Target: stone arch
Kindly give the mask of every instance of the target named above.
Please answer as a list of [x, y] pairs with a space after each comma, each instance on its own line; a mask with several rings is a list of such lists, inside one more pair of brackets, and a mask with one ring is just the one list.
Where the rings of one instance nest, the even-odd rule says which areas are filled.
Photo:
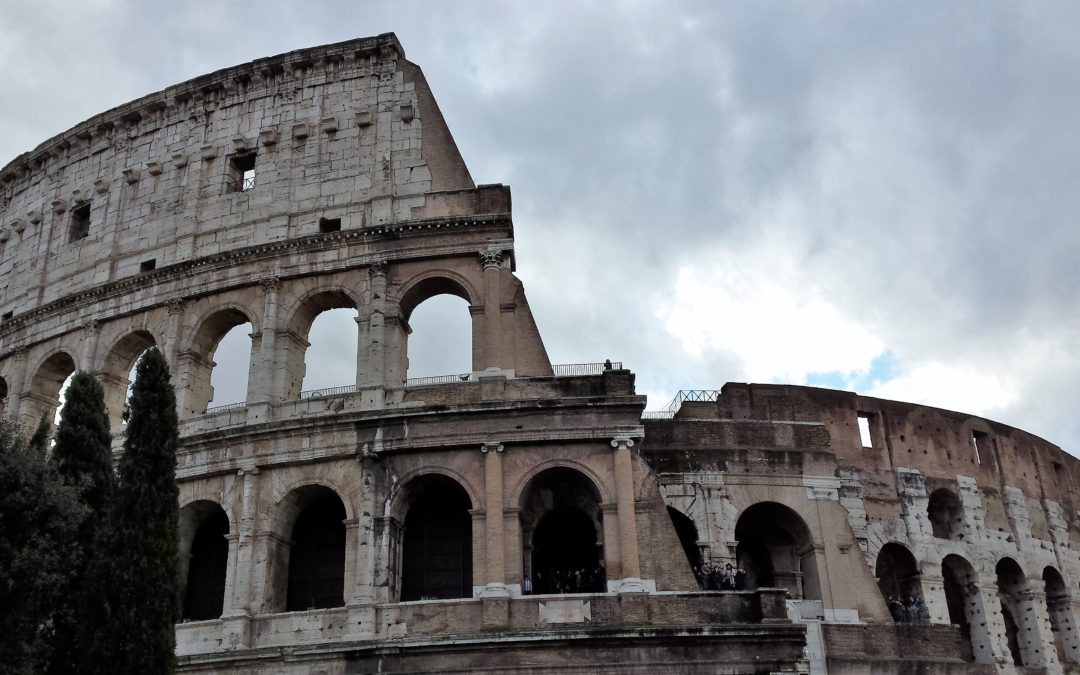
[[426, 466], [405, 473], [398, 478], [397, 487], [388, 501], [386, 507], [386, 514], [400, 523], [402, 523], [408, 510], [412, 496], [411, 487], [414, 481], [425, 476], [434, 475], [442, 476], [455, 482], [463, 489], [468, 497], [473, 508], [481, 508], [483, 504], [480, 494], [464, 474], [444, 466]]
[[1059, 663], [1075, 663], [1080, 661], [1080, 642], [1078, 638], [1076, 628], [1072, 623], [1071, 601], [1072, 597], [1060, 572], [1054, 566], [1046, 566], [1042, 573], [1050, 628]]
[[956, 493], [947, 488], [939, 488], [931, 493], [927, 505], [927, 514], [932, 527], [933, 537], [952, 540], [963, 538], [963, 519], [964, 515], [962, 503]]
[[915, 557], [907, 547], [897, 542], [887, 542], [878, 552], [875, 567], [875, 576], [880, 590], [894, 621], [919, 622], [923, 620], [923, 611], [914, 616], [909, 608], [908, 599], [916, 599], [922, 606], [924, 597], [921, 582], [921, 574]]
[[692, 570], [697, 571], [702, 562], [702, 552], [698, 542], [700, 538], [697, 528], [692, 518], [671, 506], [666, 506], [667, 512], [672, 522], [687, 560]]
[[582, 474], [587, 478], [598, 495], [601, 504], [611, 504], [615, 502], [615, 498], [599, 475], [589, 466], [576, 460], [563, 458], [556, 458], [543, 461], [534, 465], [517, 480], [508, 494], [507, 504], [520, 506], [526, 495], [526, 490], [529, 485], [540, 474], [550, 469], [557, 468], [566, 468]]
[[[259, 331], [255, 313], [236, 303], [223, 303], [204, 313], [200, 318], [187, 349], [181, 357], [181, 374], [180, 381], [185, 388], [183, 398], [183, 412], [186, 416], [203, 414], [214, 397], [214, 392], [211, 383], [212, 372], [216, 364], [213, 357], [220, 342], [233, 328], [249, 323], [253, 326], [253, 335]], [[249, 362], [252, 355], [249, 351]]]
[[140, 356], [147, 350], [158, 345], [154, 335], [144, 328], [132, 331], [115, 341], [105, 358], [99, 375], [105, 394], [105, 401], [110, 423], [110, 428], [116, 431], [120, 429], [123, 423], [122, 419], [126, 401], [128, 389], [131, 384], [130, 373]]
[[29, 389], [29, 423], [35, 426], [43, 416], [52, 422], [59, 406], [59, 398], [64, 382], [77, 371], [77, 362], [70, 352], [63, 349], [56, 349], [40, 360], [34, 370]]
[[[350, 289], [335, 285], [313, 289], [305, 294], [294, 303], [285, 316], [288, 316], [285, 353], [286, 369], [283, 400], [294, 400], [299, 397], [307, 370], [306, 357], [309, 344], [310, 330], [316, 319], [324, 312], [336, 309], [352, 309], [358, 312], [361, 305], [359, 300]], [[354, 369], [350, 380], [341, 382], [340, 385], [355, 385], [357, 372], [359, 355], [354, 353], [353, 358]], [[358, 330], [358, 326], [353, 326], [353, 330]]]
[[267, 600], [272, 611], [299, 611], [345, 606], [346, 521], [348, 517], [346, 502], [337, 491], [322, 484], [309, 482], [291, 490], [278, 502], [274, 528], [279, 535], [270, 555], [274, 559], [272, 587]]
[[427, 472], [412, 477], [400, 490], [399, 505], [404, 511], [398, 536], [400, 554], [394, 556], [401, 601], [473, 597], [473, 545], [471, 512], [475, 503], [461, 483], [440, 472]]
[[446, 294], [457, 296], [472, 305], [478, 305], [480, 296], [469, 280], [457, 273], [447, 269], [435, 269], [423, 272], [402, 283], [398, 302], [399, 316], [407, 322], [413, 311], [419, 304], [428, 299], [437, 295]]
[[582, 471], [564, 466], [552, 466], [534, 473], [519, 496], [524, 575], [532, 578], [534, 593], [549, 593], [604, 592], [607, 582], [604, 552], [604, 523], [601, 493], [596, 482]]
[[[437, 368], [443, 366], [448, 370], [462, 371], [461, 361], [465, 361], [465, 369], [471, 372], [479, 369], [477, 354], [480, 324], [469, 308], [478, 305], [480, 297], [468, 280], [456, 273], [441, 269], [425, 271], [403, 284], [398, 305], [400, 321], [386, 327], [399, 332], [394, 336], [401, 347], [401, 361], [400, 366], [403, 379], [410, 376], [410, 337], [413, 333], [412, 317], [418, 306], [437, 296], [449, 295], [462, 299], [466, 304], [465, 308], [455, 309], [452, 317], [467, 315], [469, 339], [468, 351], [458, 355], [460, 360], [454, 360], [444, 353], [448, 361], [453, 361], [453, 366], [449, 363], [435, 364]], [[454, 328], [466, 329], [459, 319], [450, 319], [450, 325], [445, 328], [455, 334]], [[454, 339], [453, 344], [458, 345], [460, 340]], [[429, 372], [421, 375], [429, 376], [434, 374]]]
[[8, 403], [9, 389], [6, 377], [0, 376], [0, 418], [4, 417], [8, 408]]
[[232, 530], [228, 514], [218, 502], [199, 498], [180, 508], [178, 523], [178, 579], [182, 604], [182, 620], [202, 620], [218, 618], [223, 614], [229, 554], [229, 544], [227, 537]]
[[801, 516], [789, 507], [777, 502], [758, 502], [745, 509], [736, 522], [735, 537], [738, 544], [736, 554], [738, 568], [746, 572], [746, 587], [786, 587], [794, 599], [820, 599], [821, 595], [814, 541], [809, 528]]

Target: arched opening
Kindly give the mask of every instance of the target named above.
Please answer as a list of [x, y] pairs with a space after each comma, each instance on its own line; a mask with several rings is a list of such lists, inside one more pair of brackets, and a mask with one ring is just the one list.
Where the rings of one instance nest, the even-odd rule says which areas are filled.
[[880, 591], [887, 604], [891, 616], [895, 622], [919, 622], [923, 620], [921, 580], [917, 564], [914, 557], [906, 547], [893, 541], [884, 545], [878, 555], [875, 568], [875, 573]]
[[355, 302], [342, 291], [326, 291], [310, 296], [304, 300], [292, 317], [289, 324], [284, 400], [295, 400], [304, 392], [320, 393], [324, 390], [355, 386], [358, 361], [358, 314]]
[[557, 466], [541, 472], [531, 480], [522, 497], [520, 518], [523, 542], [523, 560], [524, 574], [531, 579], [534, 593], [582, 593], [605, 592], [607, 584], [606, 571], [604, 567], [602, 518], [599, 494], [591, 480], [577, 470]]
[[76, 368], [73, 358], [65, 352], [56, 352], [40, 365], [31, 382], [30, 393], [30, 418], [28, 426], [33, 429], [42, 417], [51, 420], [54, 426], [58, 423], [60, 409], [64, 401], [64, 394], [75, 372]]
[[697, 571], [701, 565], [702, 561], [701, 551], [698, 545], [698, 533], [695, 524], [689, 517], [669, 505], [667, 510], [687, 560], [692, 570]]
[[446, 375], [460, 375], [472, 372], [472, 327], [467, 302], [453, 295], [439, 295], [427, 300], [417, 307], [409, 319], [408, 365], [407, 378], [411, 380]]
[[245, 313], [233, 308], [227, 308], [214, 313], [200, 325], [190, 350], [183, 355], [187, 371], [187, 395], [185, 413], [192, 415], [202, 414], [210, 408], [246, 401], [248, 377], [251, 362], [252, 346], [251, 336], [252, 325]]
[[934, 537], [945, 539], [963, 539], [963, 510], [961, 502], [954, 492], [945, 488], [940, 488], [932, 493], [928, 501], [927, 512], [932, 528]]
[[970, 563], [957, 555], [947, 555], [942, 562], [942, 573], [944, 590], [950, 623], [959, 627], [961, 638], [961, 657], [968, 662], [975, 661], [972, 626], [979, 626], [984, 643], [980, 644], [980, 652], [989, 652], [989, 636], [983, 615], [975, 599], [975, 573]]
[[1033, 619], [1025, 614], [1031, 614], [1030, 600], [1025, 597], [1028, 586], [1027, 579], [1018, 563], [1010, 557], [1000, 559], [996, 566], [998, 593], [1009, 652], [1014, 665], [1021, 666], [1028, 665], [1033, 666], [1038, 664], [1033, 652], [1037, 647], [1032, 641], [1030, 631], [1020, 629], [1018, 622], [1026, 624]]
[[8, 385], [5, 378], [0, 377], [0, 419], [4, 416], [7, 410], [8, 400]]
[[288, 559], [285, 611], [300, 611], [344, 606], [344, 575], [346, 546], [345, 507], [338, 495], [328, 488], [312, 485], [293, 491], [285, 506], [286, 510], [295, 512], [295, 519], [291, 531]]
[[762, 502], [747, 508], [737, 520], [735, 535], [738, 545], [736, 552], [738, 567], [746, 574], [746, 588], [775, 587], [787, 588], [793, 599], [820, 599], [821, 595], [812, 537], [808, 527], [799, 515], [786, 506], [772, 502]]
[[223, 611], [229, 548], [227, 537], [230, 527], [228, 517], [220, 505], [209, 501], [198, 501], [181, 509], [179, 523], [180, 578], [183, 598], [182, 619], [188, 621], [216, 619], [222, 615]]
[[1065, 583], [1060, 573], [1053, 566], [1046, 566], [1043, 571], [1042, 577], [1044, 584], [1049, 619], [1059, 663], [1075, 662], [1079, 659], [1077, 637], [1071, 623], [1069, 608], [1071, 600]]
[[452, 278], [432, 277], [421, 281], [413, 286], [403, 295], [400, 305], [403, 324], [398, 330], [402, 331], [399, 337], [402, 347], [402, 376], [410, 380], [416, 380], [449, 375], [460, 376], [474, 371], [474, 327], [470, 310], [470, 296], [466, 288]]
[[472, 597], [472, 542], [471, 501], [465, 490], [454, 480], [442, 475], [430, 474], [413, 479], [407, 488], [409, 504], [402, 533], [401, 560], [401, 601]]
[[106, 358], [101, 378], [105, 395], [105, 401], [110, 423], [110, 428], [115, 431], [119, 430], [124, 423], [123, 416], [134, 380], [137, 362], [144, 352], [155, 346], [155, 340], [149, 332], [140, 330], [131, 333], [120, 339], [113, 347]]

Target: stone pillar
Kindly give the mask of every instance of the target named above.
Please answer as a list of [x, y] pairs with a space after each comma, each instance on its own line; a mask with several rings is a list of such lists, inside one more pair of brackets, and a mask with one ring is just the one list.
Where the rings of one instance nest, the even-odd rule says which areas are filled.
[[231, 593], [227, 594], [223, 619], [224, 644], [230, 647], [252, 647], [251, 617], [259, 603], [254, 596], [252, 580], [254, 573], [254, 533], [258, 499], [258, 481], [259, 469], [254, 467], [248, 470], [240, 469], [237, 474], [243, 478], [241, 512], [235, 533], [235, 565], [231, 577]]
[[264, 316], [260, 332], [256, 341], [258, 350], [256, 355], [253, 344], [253, 367], [249, 375], [249, 409], [251, 403], [269, 404], [281, 400], [281, 393], [275, 390], [275, 375], [277, 368], [277, 335], [280, 330], [278, 320], [280, 277], [272, 276], [260, 280], [263, 288]]
[[173, 374], [174, 379], [178, 378], [179, 368], [178, 360], [181, 348], [183, 315], [186, 302], [178, 296], [167, 300], [168, 321], [165, 338], [165, 344], [161, 346], [165, 357]]
[[944, 580], [940, 564], [924, 562], [922, 566], [923, 572], [920, 577], [921, 581], [923, 605], [930, 624], [950, 625], [951, 623], [944, 587]]
[[1055, 670], [1060, 667], [1050, 623], [1045, 592], [1039, 589], [1043, 582], [1040, 578], [1027, 580], [1028, 587], [1019, 593], [1015, 603], [1017, 614], [1015, 618], [1018, 630], [1018, 638], [1025, 666], [1043, 668], [1048, 667]]
[[965, 596], [965, 611], [970, 630], [971, 643], [975, 661], [979, 663], [1012, 663], [1012, 658], [1008, 646], [1005, 627], [996, 582], [981, 579], [971, 583]]
[[[95, 357], [100, 331], [99, 325], [97, 321], [92, 319], [83, 322], [82, 326], [83, 330], [83, 335], [79, 359], [79, 363], [76, 364], [76, 370], [80, 370], [88, 372], [94, 372], [98, 370], [95, 363]], [[125, 378], [128, 373], [124, 373]]]
[[372, 455], [362, 454], [358, 459], [361, 486], [359, 515], [354, 520], [354, 529], [347, 538], [347, 570], [351, 564], [353, 571], [351, 579], [346, 579], [347, 589], [351, 589], [346, 595], [349, 618], [348, 634], [352, 639], [369, 638], [375, 635], [375, 573], [377, 550], [374, 513], [376, 506], [374, 467], [378, 460]]
[[1058, 637], [1061, 641], [1066, 662], [1071, 664], [1080, 663], [1080, 641], [1078, 617], [1080, 617], [1080, 598], [1074, 596], [1058, 598], [1049, 601], [1049, 612], [1054, 622], [1054, 628]]
[[15, 351], [13, 367], [9, 375], [7, 399], [4, 404], [4, 417], [9, 420], [18, 422], [23, 394], [30, 390], [27, 373], [28, 351], [25, 347], [17, 347]]
[[481, 450], [485, 458], [484, 474], [485, 480], [485, 550], [486, 578], [481, 597], [505, 597], [509, 595], [506, 588], [503, 498], [503, 474], [502, 461], [503, 445], [496, 443], [487, 443], [482, 446]]
[[[386, 380], [387, 364], [386, 306], [387, 266], [385, 262], [376, 261], [369, 268], [369, 291], [365, 304], [357, 318], [358, 328], [358, 346], [356, 380], [356, 387], [361, 390], [368, 389], [378, 392], [378, 406], [372, 404], [373, 407], [381, 407], [383, 390], [388, 384]], [[369, 397], [365, 394], [365, 404]]]
[[615, 450], [613, 457], [617, 507], [621, 570], [621, 579], [618, 590], [622, 592], [643, 592], [645, 588], [641, 578], [636, 516], [632, 458], [630, 450], [635, 441], [627, 435], [621, 435], [611, 441], [611, 445]]
[[504, 256], [503, 251], [490, 249], [479, 252], [483, 271], [484, 299], [484, 331], [483, 350], [481, 354], [480, 369], [504, 367], [502, 351], [502, 326], [500, 306], [501, 296], [502, 267]]

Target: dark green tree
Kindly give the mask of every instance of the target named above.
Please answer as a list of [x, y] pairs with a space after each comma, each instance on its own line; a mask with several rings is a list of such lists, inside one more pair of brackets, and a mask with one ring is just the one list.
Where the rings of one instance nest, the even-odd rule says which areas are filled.
[[[80, 372], [73, 377], [67, 390], [56, 433], [50, 461], [65, 484], [74, 488], [86, 509], [68, 553], [69, 569], [68, 580], [54, 613], [51, 673], [60, 674], [76, 672], [77, 665], [84, 660], [77, 638], [79, 624], [88, 619], [82, 613], [97, 593], [88, 574], [95, 556], [103, 555], [102, 543], [115, 483], [112, 462], [111, 439], [102, 386], [91, 374]], [[45, 447], [48, 441], [48, 421], [43, 419], [30, 443], [32, 447]]]
[[65, 485], [53, 467], [45, 461], [44, 452], [47, 441], [47, 425], [41, 445], [32, 446], [22, 441], [10, 423], [0, 423], [0, 674], [43, 673], [49, 666], [49, 649], [53, 610], [63, 595], [69, 572], [68, 549], [85, 512], [76, 489]]
[[101, 567], [100, 577], [107, 580], [109, 592], [98, 604], [101, 614], [91, 627], [90, 649], [83, 672], [93, 673], [151, 673], [165, 675], [175, 671], [175, 623], [179, 616], [177, 570], [178, 490], [175, 477], [178, 430], [175, 397], [166, 360], [157, 348], [145, 351], [136, 368], [136, 377], [129, 403], [129, 414], [118, 472], [118, 482], [110, 522], [109, 563]]

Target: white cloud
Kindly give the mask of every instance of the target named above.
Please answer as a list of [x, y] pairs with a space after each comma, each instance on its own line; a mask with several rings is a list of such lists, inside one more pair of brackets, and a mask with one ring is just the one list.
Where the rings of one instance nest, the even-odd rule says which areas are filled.
[[882, 340], [843, 308], [831, 302], [821, 290], [799, 274], [795, 260], [783, 254], [762, 252], [755, 254], [717, 252], [713, 264], [690, 263], [680, 267], [670, 297], [656, 296], [654, 313], [672, 339], [689, 356], [699, 360], [708, 352], [719, 350], [734, 352], [744, 364], [743, 377], [756, 381], [783, 381], [802, 383], [811, 372], [865, 372], [886, 349]]
[[919, 364], [910, 371], [888, 381], [879, 383], [869, 391], [860, 393], [875, 397], [916, 403], [989, 417], [1017, 402], [1019, 393], [1017, 383], [1010, 375], [987, 370], [968, 364], [948, 364], [931, 361]]

